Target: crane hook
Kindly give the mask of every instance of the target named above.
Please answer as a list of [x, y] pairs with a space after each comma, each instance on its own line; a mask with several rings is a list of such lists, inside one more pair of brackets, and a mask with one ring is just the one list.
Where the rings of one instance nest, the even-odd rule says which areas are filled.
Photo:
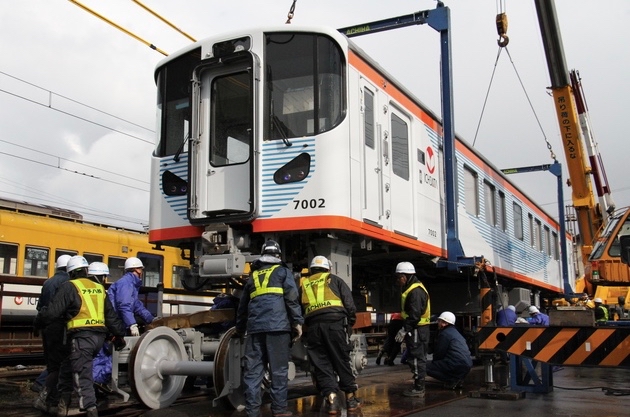
[[499, 38], [497, 42], [500, 47], [504, 47], [508, 45], [509, 41], [509, 37], [506, 35], [508, 24], [507, 16], [504, 12], [496, 15], [496, 25]]

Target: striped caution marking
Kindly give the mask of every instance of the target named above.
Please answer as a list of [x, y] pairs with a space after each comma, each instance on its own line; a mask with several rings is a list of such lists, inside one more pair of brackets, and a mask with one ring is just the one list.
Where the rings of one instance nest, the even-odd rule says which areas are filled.
[[630, 328], [561, 327], [531, 327], [481, 327], [478, 333], [479, 350], [498, 350], [528, 357], [537, 361], [560, 365], [589, 366], [624, 367], [630, 368]]

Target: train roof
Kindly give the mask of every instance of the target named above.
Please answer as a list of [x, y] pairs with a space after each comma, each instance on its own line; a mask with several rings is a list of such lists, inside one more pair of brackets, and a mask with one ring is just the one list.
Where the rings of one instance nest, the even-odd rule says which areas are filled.
[[83, 216], [79, 213], [72, 210], [47, 205], [30, 203], [23, 201], [0, 198], [0, 209], [11, 210], [11, 211], [28, 213], [73, 220], [83, 221]]

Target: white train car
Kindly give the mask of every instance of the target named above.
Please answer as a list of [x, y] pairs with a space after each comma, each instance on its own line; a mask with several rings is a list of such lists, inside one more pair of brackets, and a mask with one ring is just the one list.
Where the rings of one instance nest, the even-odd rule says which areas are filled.
[[[519, 303], [525, 306], [562, 293], [560, 226], [473, 148], [457, 137], [455, 145], [456, 190], [446, 190], [441, 120], [346, 36], [332, 29], [287, 25], [214, 36], [195, 43], [163, 60], [156, 69], [158, 96], [158, 141], [153, 157], [149, 240], [154, 243], [191, 249], [195, 265], [187, 283], [192, 287], [207, 288], [242, 275], [266, 238], [280, 241], [284, 259], [296, 272], [304, 269], [313, 255], [325, 255], [333, 261], [334, 273], [343, 278], [377, 310], [396, 311], [400, 299], [389, 280], [398, 261], [407, 260], [426, 273], [434, 311], [479, 312], [479, 303], [471, 303], [477, 289], [478, 267], [500, 286], [501, 302]], [[448, 268], [446, 193], [454, 193], [457, 205], [458, 239], [468, 260]]]

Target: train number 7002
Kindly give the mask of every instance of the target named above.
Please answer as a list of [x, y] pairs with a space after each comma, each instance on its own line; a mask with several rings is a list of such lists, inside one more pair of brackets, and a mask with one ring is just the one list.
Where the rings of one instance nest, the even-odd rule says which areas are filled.
[[302, 209], [306, 209], [325, 208], [325, 199], [321, 198], [320, 199], [300, 200], [293, 200], [295, 210]]

